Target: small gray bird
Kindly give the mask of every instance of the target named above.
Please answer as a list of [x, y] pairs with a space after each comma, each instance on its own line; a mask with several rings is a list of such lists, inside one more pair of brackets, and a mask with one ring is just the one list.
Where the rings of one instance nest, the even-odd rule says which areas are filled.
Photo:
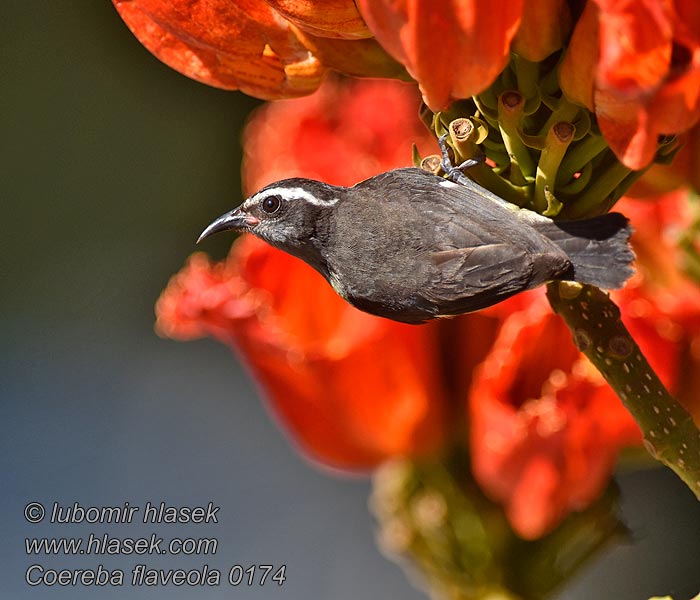
[[386, 172], [347, 188], [301, 178], [288, 179], [267, 186], [210, 224], [198, 239], [226, 230], [246, 231], [304, 261], [321, 273], [341, 297], [362, 311], [415, 325], [439, 317], [453, 316], [485, 308], [522, 291], [534, 288], [552, 280], [572, 280], [608, 289], [621, 288], [633, 272], [630, 264], [635, 257], [629, 246], [630, 227], [624, 215], [613, 213], [578, 221], [557, 221], [512, 205], [452, 169], [460, 184], [416, 168], [403, 168]]

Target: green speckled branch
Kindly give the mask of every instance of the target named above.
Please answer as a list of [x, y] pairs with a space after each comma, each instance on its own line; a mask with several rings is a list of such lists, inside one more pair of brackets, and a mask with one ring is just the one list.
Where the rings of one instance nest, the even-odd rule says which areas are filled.
[[619, 309], [607, 294], [595, 287], [567, 282], [548, 284], [547, 296], [555, 312], [561, 315], [571, 330], [577, 346], [599, 370], [620, 398], [642, 430], [646, 447], [650, 454], [674, 471], [700, 499], [700, 433], [689, 413], [671, 396], [645, 358], [622, 322]]

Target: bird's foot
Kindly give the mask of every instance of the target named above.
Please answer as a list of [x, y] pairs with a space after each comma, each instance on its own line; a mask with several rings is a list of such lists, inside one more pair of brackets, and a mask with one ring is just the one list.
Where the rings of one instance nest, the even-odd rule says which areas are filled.
[[454, 165], [451, 160], [449, 154], [449, 150], [446, 142], [447, 134], [443, 134], [438, 140], [442, 155], [441, 166], [446, 174], [448, 179], [456, 183], [465, 184], [470, 180], [464, 175], [463, 171], [484, 161], [486, 155], [482, 155], [475, 158], [470, 158], [458, 165]]

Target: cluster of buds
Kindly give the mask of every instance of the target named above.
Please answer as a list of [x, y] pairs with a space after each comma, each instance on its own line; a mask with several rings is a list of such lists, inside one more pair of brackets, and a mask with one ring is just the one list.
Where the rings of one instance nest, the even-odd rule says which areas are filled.
[[[448, 111], [434, 113], [426, 108], [422, 114], [427, 126], [438, 136], [448, 132], [457, 163], [484, 154], [488, 162], [470, 168], [469, 176], [483, 186], [514, 204], [553, 218], [573, 219], [593, 216], [608, 212], [646, 170], [632, 170], [621, 163], [609, 146], [587, 109], [568, 100], [558, 86], [557, 77], [560, 65], [554, 61], [535, 64], [513, 55], [513, 59], [491, 87], [470, 99], [454, 103]], [[676, 137], [670, 136], [660, 141], [655, 162], [669, 162], [677, 148]], [[434, 171], [441, 164], [437, 156], [426, 157], [425, 161], [416, 155], [415, 164]]]

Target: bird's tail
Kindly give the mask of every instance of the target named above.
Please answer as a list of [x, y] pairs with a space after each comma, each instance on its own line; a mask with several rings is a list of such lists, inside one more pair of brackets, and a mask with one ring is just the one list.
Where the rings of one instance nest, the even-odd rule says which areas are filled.
[[636, 258], [629, 242], [632, 229], [627, 218], [619, 213], [610, 213], [588, 219], [572, 221], [556, 221], [549, 224], [542, 232], [568, 255], [573, 265], [573, 280], [607, 289], [620, 289], [634, 272], [631, 263]]

